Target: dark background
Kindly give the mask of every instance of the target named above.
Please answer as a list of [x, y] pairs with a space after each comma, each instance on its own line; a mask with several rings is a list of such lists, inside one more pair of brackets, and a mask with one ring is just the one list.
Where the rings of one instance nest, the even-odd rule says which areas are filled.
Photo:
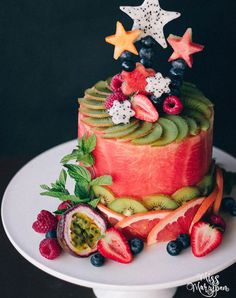
[[[0, 194], [3, 194], [4, 189], [12, 176], [21, 166], [34, 156], [55, 145], [76, 138], [77, 130], [77, 98], [83, 94], [83, 90], [91, 86], [97, 81], [120, 71], [120, 64], [113, 60], [113, 47], [104, 42], [104, 37], [115, 32], [115, 21], [120, 20], [125, 26], [126, 30], [131, 30], [132, 20], [117, 8], [121, 5], [139, 5], [143, 2], [139, 0], [86, 0], [0, 0], [0, 146]], [[236, 8], [235, 1], [201, 0], [159, 0], [163, 9], [182, 12], [182, 16], [165, 26], [165, 36], [171, 33], [182, 36], [187, 27], [193, 27], [193, 41], [204, 44], [205, 48], [204, 52], [194, 55], [193, 69], [186, 74], [186, 79], [195, 82], [215, 104], [216, 111], [214, 145], [236, 156], [235, 127], [235, 114], [236, 110], [235, 97], [236, 90], [235, 69], [235, 16]], [[22, 297], [58, 297], [93, 297], [90, 290], [84, 289], [53, 278], [33, 267], [18, 254], [7, 240], [5, 234], [1, 231], [0, 270], [1, 298]], [[236, 297], [235, 280], [236, 268], [233, 266], [221, 273], [222, 285], [227, 284], [231, 289], [230, 293], [219, 293], [217, 297]], [[164, 51], [160, 46], [157, 50], [156, 69], [164, 73], [168, 71], [167, 57], [172, 53], [170, 47]], [[182, 287], [176, 297], [201, 297], [200, 294], [193, 295]]]

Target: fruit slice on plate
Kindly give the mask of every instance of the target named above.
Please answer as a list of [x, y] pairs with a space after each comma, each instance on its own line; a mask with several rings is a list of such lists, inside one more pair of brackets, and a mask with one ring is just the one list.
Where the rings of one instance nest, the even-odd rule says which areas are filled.
[[123, 234], [124, 233], [127, 238], [131, 238], [136, 237], [146, 240], [148, 235], [151, 230], [157, 223], [168, 215], [169, 215], [171, 211], [163, 210], [159, 210], [157, 211], [152, 211], [141, 213], [135, 214], [131, 216], [125, 218], [117, 223], [116, 226], [118, 229], [122, 229]]
[[173, 194], [172, 193], [172, 197], [176, 202], [179, 206], [180, 206], [187, 202], [188, 201], [192, 200], [194, 198], [200, 197], [200, 192], [198, 188], [196, 187], [190, 186], [185, 187], [181, 188], [178, 190]]
[[125, 219], [125, 216], [122, 214], [116, 212], [108, 208], [102, 204], [98, 204], [97, 207], [98, 209], [111, 225], [113, 226], [124, 219]]
[[122, 197], [124, 198], [119, 198], [115, 200], [108, 205], [108, 207], [114, 211], [115, 211], [124, 215], [127, 216], [134, 215], [132, 214], [143, 212], [147, 212], [147, 209], [138, 201], [134, 199], [128, 198]]
[[218, 191], [219, 190], [213, 206], [213, 211], [216, 215], [217, 214], [220, 208], [221, 203], [223, 196], [223, 175], [222, 171], [218, 166], [216, 169], [216, 183], [218, 187]]
[[111, 190], [103, 186], [96, 185], [92, 187], [95, 197], [100, 199], [100, 203], [107, 206], [109, 204], [115, 199], [114, 195]]
[[178, 208], [178, 206], [176, 202], [169, 196], [161, 194], [157, 194], [159, 195], [153, 195], [145, 196], [142, 201], [144, 206], [149, 210], [172, 210]]
[[162, 220], [155, 226], [153, 228], [149, 234], [147, 240], [147, 244], [150, 245], [154, 244], [158, 242], [167, 241], [176, 239], [179, 234], [188, 234], [189, 228], [191, 224], [193, 218], [202, 203], [205, 198], [198, 198], [190, 201], [179, 208], [173, 211]]
[[208, 211], [213, 204], [217, 196], [219, 191], [217, 186], [216, 185], [212, 193], [207, 197], [206, 197], [201, 205], [195, 215], [190, 226], [189, 231], [191, 233], [192, 228], [195, 223], [201, 220]]

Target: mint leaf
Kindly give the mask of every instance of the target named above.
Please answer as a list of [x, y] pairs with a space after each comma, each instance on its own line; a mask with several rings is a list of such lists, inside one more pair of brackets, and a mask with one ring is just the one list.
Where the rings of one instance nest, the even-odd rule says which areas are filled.
[[59, 179], [59, 183], [64, 186], [65, 186], [67, 177], [67, 174], [65, 170], [63, 168], [60, 173]]
[[98, 178], [93, 179], [90, 183], [91, 186], [100, 185], [111, 185], [112, 183], [112, 177], [108, 175], [103, 175], [105, 176], [96, 177]]
[[82, 140], [84, 141], [83, 148], [86, 153], [90, 153], [95, 149], [96, 145], [96, 138], [95, 134], [92, 134], [92, 135], [87, 138], [88, 139]]
[[85, 181], [90, 182], [91, 180], [91, 175], [89, 171], [81, 166], [77, 165], [69, 164], [65, 164], [64, 167], [66, 167], [68, 169], [68, 173], [70, 176], [72, 178], [77, 181], [79, 181], [81, 178], [87, 180]]
[[64, 208], [64, 209], [57, 210], [53, 212], [55, 215], [60, 215], [64, 213], [68, 210], [68, 208]]
[[89, 183], [85, 180], [80, 179], [77, 183], [76, 181], [74, 192], [75, 195], [80, 197], [81, 199], [86, 198], [89, 196]]
[[41, 187], [41, 188], [45, 190], [50, 190], [50, 187], [44, 184], [39, 186]]
[[62, 201], [70, 200], [74, 202], [78, 202], [82, 200], [78, 197], [73, 195], [61, 193], [62, 192], [50, 191], [45, 191], [47, 192], [43, 192], [39, 194], [43, 196], [48, 196], [55, 197], [61, 200]]
[[88, 153], [90, 154], [83, 155], [80, 160], [83, 164], [84, 166], [89, 167], [93, 165], [94, 163], [94, 159], [92, 155], [93, 154]]
[[64, 164], [72, 160], [77, 160], [78, 150], [76, 149], [74, 149], [71, 154], [69, 154], [65, 156], [61, 159], [61, 163]]
[[96, 208], [99, 202], [100, 202], [100, 197], [99, 199], [95, 199], [89, 202], [87, 203], [94, 208]]

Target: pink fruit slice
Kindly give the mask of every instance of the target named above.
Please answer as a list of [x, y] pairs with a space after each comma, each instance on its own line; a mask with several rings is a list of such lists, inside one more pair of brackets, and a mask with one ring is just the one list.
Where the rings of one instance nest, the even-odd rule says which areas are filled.
[[151, 102], [145, 95], [139, 94], [133, 97], [131, 104], [133, 109], [135, 113], [135, 117], [138, 119], [143, 120], [149, 122], [155, 122], [158, 120], [159, 116], [159, 115], [156, 109]]
[[97, 207], [102, 214], [112, 226], [116, 225], [119, 222], [125, 219], [126, 217], [122, 214], [116, 212], [112, 210], [101, 204], [97, 204], [99, 205]]

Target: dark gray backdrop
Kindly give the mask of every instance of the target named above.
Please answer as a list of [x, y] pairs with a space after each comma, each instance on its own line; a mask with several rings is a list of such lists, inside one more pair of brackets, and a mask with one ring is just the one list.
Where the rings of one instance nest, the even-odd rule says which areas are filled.
[[[130, 30], [132, 20], [117, 8], [121, 5], [138, 5], [143, 2], [139, 0], [66, 0], [0, 0], [0, 145], [0, 170], [1, 176], [0, 189], [1, 193], [12, 175], [29, 159], [48, 148], [76, 137], [77, 131], [77, 97], [82, 95], [84, 89], [120, 70], [119, 64], [112, 59], [113, 47], [104, 42], [104, 37], [115, 32], [115, 21], [119, 20]], [[193, 27], [193, 40], [206, 46], [205, 51], [194, 56], [193, 70], [187, 72], [186, 79], [195, 82], [216, 105], [215, 135], [214, 144], [236, 156], [235, 127], [236, 100], [235, 59], [235, 2], [231, 0], [224, 1], [214, 0], [159, 0], [163, 9], [182, 12], [182, 16], [166, 26], [165, 31], [166, 37], [170, 33], [182, 35], [187, 27]], [[1, 280], [3, 297], [66, 297], [89, 297], [89, 291], [79, 291], [76, 287], [55, 279], [39, 271], [19, 256], [9, 243], [5, 236], [1, 232]], [[167, 57], [171, 54], [171, 49], [163, 50], [160, 46], [156, 60], [157, 69], [165, 73], [168, 69]], [[224, 280], [232, 289], [234, 266], [223, 275]], [[182, 289], [177, 297], [190, 297], [190, 293]], [[225, 297], [223, 293], [217, 297]]]

